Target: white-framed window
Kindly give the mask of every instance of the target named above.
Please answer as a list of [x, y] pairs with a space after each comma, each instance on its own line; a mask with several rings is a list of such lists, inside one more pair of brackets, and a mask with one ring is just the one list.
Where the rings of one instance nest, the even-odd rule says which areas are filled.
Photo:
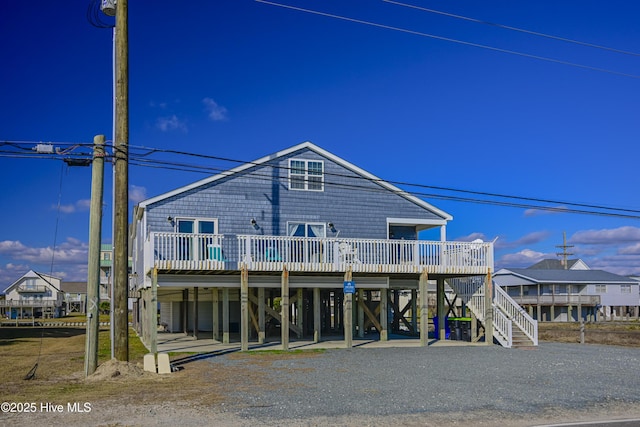
[[631, 293], [631, 284], [622, 284], [621, 287], [621, 293]]
[[324, 187], [324, 165], [323, 161], [317, 160], [289, 159], [289, 188], [293, 190], [319, 191], [323, 191]]
[[287, 232], [288, 236], [303, 237], [326, 237], [326, 223], [288, 222], [287, 225]]
[[[209, 245], [213, 243], [213, 238], [205, 237], [199, 237], [195, 240], [190, 237], [179, 237], [176, 246], [178, 260], [191, 260], [195, 258], [202, 259], [206, 258]], [[175, 221], [176, 232], [182, 234], [209, 234], [213, 235], [218, 233], [218, 223], [217, 219], [205, 218], [181, 218], [177, 217]]]
[[596, 293], [606, 293], [607, 291], [607, 286], [603, 284], [597, 284], [596, 283], [595, 288]]

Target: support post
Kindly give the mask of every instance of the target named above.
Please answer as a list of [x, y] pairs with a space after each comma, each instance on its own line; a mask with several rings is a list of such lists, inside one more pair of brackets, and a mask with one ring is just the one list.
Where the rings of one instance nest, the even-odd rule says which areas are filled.
[[289, 295], [289, 274], [285, 265], [283, 268], [281, 282], [281, 337], [282, 349], [286, 351], [289, 349], [289, 318], [290, 314]]
[[364, 289], [358, 289], [357, 292], [358, 303], [357, 312], [357, 318], [358, 338], [364, 338], [364, 326], [365, 320], [364, 315], [364, 311], [360, 304], [364, 304]]
[[426, 269], [423, 269], [419, 281], [420, 312], [420, 346], [425, 348], [428, 344], [428, 275]]
[[92, 176], [90, 210], [89, 244], [87, 290], [87, 309], [85, 359], [85, 377], [93, 374], [97, 368], [98, 356], [99, 312], [100, 294], [99, 290], [100, 282], [100, 253], [104, 170], [104, 147], [105, 139], [104, 135], [96, 135], [94, 139], [94, 148], [92, 166]]
[[114, 147], [115, 151], [114, 164], [115, 172], [114, 195], [114, 235], [113, 239], [114, 253], [114, 286], [113, 305], [114, 327], [114, 357], [120, 361], [128, 361], [129, 357], [128, 346], [128, 200], [128, 150], [129, 128], [128, 71], [128, 0], [118, 0], [116, 11], [116, 75], [115, 136]]
[[152, 274], [151, 295], [148, 314], [149, 313], [150, 315], [148, 320], [150, 348], [150, 352], [155, 355], [157, 352], [157, 330], [158, 326], [157, 317], [157, 288], [158, 278], [157, 267], [153, 267]]
[[493, 321], [493, 297], [492, 278], [491, 269], [488, 269], [484, 285], [485, 301], [485, 345], [493, 345], [493, 336], [494, 332]]
[[188, 333], [188, 310], [189, 290], [187, 289], [183, 289], [182, 302], [182, 309], [183, 307], [182, 318], [183, 332], [186, 336]]
[[[345, 348], [351, 348], [353, 344], [353, 293], [344, 293], [344, 326]], [[344, 281], [352, 281], [352, 270], [350, 265], [345, 273]]]
[[388, 341], [388, 303], [387, 299], [388, 295], [388, 291], [385, 287], [380, 290], [380, 315], [379, 313], [380, 319], [381, 328], [380, 335], [380, 341]]
[[303, 288], [298, 288], [297, 290], [296, 311], [296, 324], [300, 329], [297, 335], [298, 339], [302, 339], [304, 334], [304, 315], [303, 292]]
[[248, 279], [248, 272], [246, 267], [242, 267], [241, 274], [241, 290], [240, 294], [241, 316], [241, 351], [248, 351], [249, 327], [249, 310]]
[[417, 297], [417, 290], [412, 288], [411, 293], [411, 311], [412, 315], [411, 322], [413, 328], [414, 334], [417, 330], [418, 320], [418, 315], [417, 311], [418, 306]]
[[193, 336], [194, 340], [198, 340], [198, 307], [199, 293], [199, 289], [198, 287], [194, 287], [194, 292], [193, 313]]
[[229, 324], [229, 288], [225, 287], [223, 289], [223, 304], [222, 308], [223, 312], [223, 343], [227, 345], [230, 341]]
[[259, 327], [258, 334], [258, 344], [264, 344], [266, 336], [265, 329], [265, 290], [263, 286], [258, 289], [258, 323]]
[[313, 300], [314, 322], [314, 342], [316, 343], [320, 342], [321, 338], [321, 309], [320, 292], [320, 288], [316, 287], [317, 288], [313, 288]]
[[446, 340], [446, 324], [447, 320], [446, 318], [448, 313], [444, 307], [445, 292], [444, 279], [438, 277], [436, 290], [437, 294], [436, 296], [437, 304], [438, 328], [439, 329], [438, 334], [439, 340]]
[[219, 295], [218, 288], [212, 288], [212, 327], [213, 331], [212, 336], [213, 340], [220, 340], [219, 321]]

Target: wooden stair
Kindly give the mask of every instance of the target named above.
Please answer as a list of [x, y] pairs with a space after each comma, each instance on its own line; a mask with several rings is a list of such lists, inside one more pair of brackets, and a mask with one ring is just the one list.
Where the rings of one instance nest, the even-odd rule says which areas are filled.
[[519, 328], [514, 323], [512, 330], [512, 348], [523, 349], [530, 350], [537, 349], [537, 346], [535, 346], [530, 338]]

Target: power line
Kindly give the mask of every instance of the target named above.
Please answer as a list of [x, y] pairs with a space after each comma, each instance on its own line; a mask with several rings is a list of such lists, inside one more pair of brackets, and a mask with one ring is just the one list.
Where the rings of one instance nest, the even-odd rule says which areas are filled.
[[640, 53], [633, 52], [619, 49], [571, 39], [519, 28], [468, 17], [418, 6], [399, 2], [391, 0], [381, 0], [387, 3], [414, 9], [431, 13], [482, 24], [527, 34], [565, 42], [578, 45], [604, 50], [622, 54], [640, 57]]
[[[538, 198], [479, 191], [459, 189], [448, 187], [436, 186], [398, 181], [366, 178], [358, 176], [325, 172], [325, 176], [334, 176], [342, 178], [350, 178], [365, 179], [370, 181], [379, 183], [383, 182], [391, 184], [444, 191], [472, 194], [480, 196], [495, 197], [533, 202], [572, 206], [596, 209], [617, 211], [640, 214], [640, 210], [622, 208], [591, 204], [555, 200], [543, 198]], [[200, 158], [218, 160], [240, 164], [250, 164], [257, 166], [262, 164], [248, 161], [188, 152], [170, 149], [162, 149], [140, 146], [132, 146], [138, 149], [147, 151], [146, 156], [152, 153], [166, 153], [192, 156]], [[282, 166], [270, 165], [274, 167], [285, 170], [291, 170], [286, 166]], [[215, 171], [224, 172], [226, 169], [215, 169]], [[565, 208], [554, 208], [559, 211]]]
[[[479, 196], [508, 199], [504, 201], [473, 197], [466, 197], [418, 191], [409, 191], [401, 189], [395, 193], [421, 197], [460, 202], [539, 210], [560, 213], [584, 214], [632, 219], [640, 219], [640, 210], [593, 204], [562, 201], [548, 199], [470, 190], [398, 181], [393, 181], [338, 173], [324, 172], [324, 177], [334, 177], [342, 179], [352, 179], [356, 181], [365, 181], [378, 184], [386, 183], [398, 186], [405, 186]], [[182, 155], [211, 160], [215, 160], [240, 164], [247, 164], [259, 167], [269, 167], [280, 170], [289, 171], [291, 167], [274, 164], [268, 164], [170, 149], [164, 149], [142, 146], [130, 146], [130, 164], [134, 166], [209, 174], [213, 173], [230, 176], [235, 173], [226, 168], [164, 160], [149, 159], [148, 156], [161, 153]], [[387, 188], [366, 186], [355, 183], [334, 182], [325, 179], [324, 185], [343, 188], [375, 192], [389, 192]], [[255, 179], [271, 181], [286, 179], [287, 175], [273, 175], [251, 171], [246, 174]], [[562, 206], [547, 206], [533, 203], [546, 203]], [[48, 156], [46, 158], [60, 160], [62, 157]], [[507, 200], [517, 200], [530, 203], [511, 202]], [[29, 154], [28, 158], [41, 158]], [[0, 157], [4, 157], [0, 151]]]
[[467, 41], [440, 36], [428, 33], [396, 27], [339, 15], [332, 14], [315, 10], [277, 3], [265, 0], [255, 0], [256, 2], [279, 7], [342, 20], [376, 27], [420, 36], [459, 44], [518, 56], [548, 62], [594, 71], [616, 75], [637, 79], [640, 79], [640, 75], [636, 75], [608, 69], [581, 64], [568, 61], [515, 51]]

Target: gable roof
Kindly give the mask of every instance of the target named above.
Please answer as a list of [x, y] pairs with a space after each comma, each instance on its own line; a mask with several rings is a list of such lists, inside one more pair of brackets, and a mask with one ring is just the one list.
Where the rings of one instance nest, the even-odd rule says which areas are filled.
[[621, 276], [601, 270], [578, 270], [548, 269], [512, 268], [510, 269], [502, 269], [494, 274], [494, 276], [503, 276], [511, 274], [541, 284], [547, 283], [552, 284], [564, 283], [569, 284], [591, 284], [595, 283], [602, 284], [636, 284], [637, 282], [627, 277]]
[[55, 289], [55, 290], [60, 291], [58, 287], [52, 283], [54, 279], [58, 281], [62, 279], [42, 273], [38, 273], [33, 270], [29, 270], [28, 272], [23, 275], [5, 289], [4, 292], [5, 294], [9, 292], [13, 287], [18, 285], [23, 279], [28, 278], [40, 278]]
[[237, 167], [162, 194], [143, 201], [139, 202], [138, 207], [142, 208], [168, 198], [244, 171], [248, 169], [263, 165], [268, 162], [303, 149], [308, 149], [326, 158], [364, 178], [375, 183], [392, 192], [439, 216], [444, 220], [449, 221], [453, 219], [451, 215], [391, 184], [379, 178], [343, 159], [327, 151], [308, 141], [307, 141], [251, 162], [246, 163]]

